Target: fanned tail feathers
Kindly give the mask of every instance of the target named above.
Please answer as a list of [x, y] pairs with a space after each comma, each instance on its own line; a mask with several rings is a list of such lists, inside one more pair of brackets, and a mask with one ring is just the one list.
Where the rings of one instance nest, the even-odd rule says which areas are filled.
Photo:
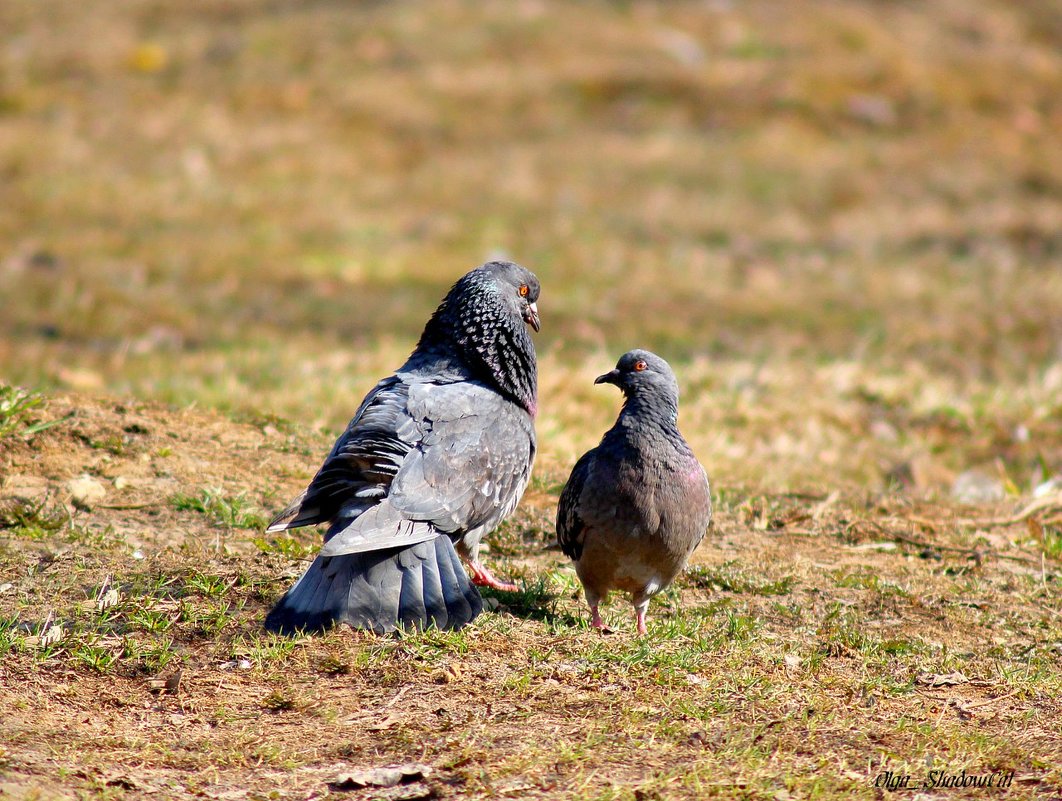
[[266, 618], [265, 628], [288, 635], [301, 631], [322, 631], [338, 623], [346, 623], [355, 628], [385, 633], [400, 627], [458, 629], [470, 622], [482, 611], [482, 601], [460, 561], [449, 537], [442, 535], [434, 539], [405, 547], [317, 558], [302, 577], [284, 596]]

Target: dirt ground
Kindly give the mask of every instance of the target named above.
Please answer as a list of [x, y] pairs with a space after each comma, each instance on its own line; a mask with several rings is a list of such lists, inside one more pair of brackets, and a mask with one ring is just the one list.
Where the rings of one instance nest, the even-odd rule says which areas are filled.
[[[262, 538], [262, 520], [302, 487], [328, 442], [263, 423], [238, 424], [208, 412], [66, 395], [50, 401], [40, 418], [63, 421], [33, 437], [0, 439], [3, 584], [0, 590], [2, 793], [15, 798], [139, 797], [238, 798], [540, 798], [801, 797], [819, 794], [877, 798], [886, 771], [921, 784], [933, 772], [1014, 775], [1008, 797], [1056, 797], [1062, 790], [1058, 564], [1028, 532], [1062, 517], [1060, 500], [959, 507], [894, 495], [725, 494], [713, 529], [680, 585], [651, 607], [649, 637], [636, 638], [628, 604], [616, 598], [606, 612], [616, 633], [604, 636], [588, 628], [573, 573], [550, 541], [557, 485], [538, 481], [515, 518], [495, 538], [490, 559], [524, 585], [462, 632], [380, 637], [343, 630], [321, 637], [279, 639], [260, 631], [263, 614], [296, 575], [315, 538]], [[358, 786], [359, 770], [412, 764], [404, 783], [387, 788]], [[187, 508], [200, 486], [229, 501], [228, 507]], [[984, 797], [985, 789], [936, 789], [923, 797]], [[103, 492], [87, 497], [74, 481], [91, 476]]]

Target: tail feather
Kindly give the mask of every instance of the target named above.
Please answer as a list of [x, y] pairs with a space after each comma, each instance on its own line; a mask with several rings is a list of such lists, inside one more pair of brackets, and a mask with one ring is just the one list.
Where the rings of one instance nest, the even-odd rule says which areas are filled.
[[[463, 566], [454, 551], [452, 559], [439, 558], [438, 563], [441, 593], [439, 606], [446, 609], [449, 614], [461, 617], [468, 616], [475, 617], [481, 609], [481, 599], [477, 590], [473, 587]], [[462, 583], [473, 590], [476, 604], [475, 611]]]
[[[423, 570], [421, 574], [421, 593], [425, 606], [425, 619], [430, 623], [441, 629], [447, 628], [449, 621], [449, 616], [443, 592], [441, 574], [439, 570]], [[478, 601], [478, 593], [473, 586], [472, 588], [476, 593]]]
[[402, 548], [318, 558], [266, 617], [265, 628], [288, 635], [303, 630], [322, 631], [338, 623], [346, 623], [356, 628], [385, 633], [400, 627], [458, 629], [474, 619], [482, 609], [482, 600], [460, 562], [449, 536], [440, 536], [432, 540]]
[[[350, 618], [344, 621], [357, 628], [379, 630], [380, 625], [390, 626], [389, 630], [401, 621], [400, 610], [401, 589], [408, 571], [403, 568], [403, 551], [371, 551], [365, 571], [354, 578], [347, 590], [337, 589], [341, 595], [345, 593], [346, 609], [350, 611]], [[333, 586], [339, 586], [338, 580]]]
[[[398, 600], [399, 620], [405, 626], [419, 626], [424, 627], [433, 623], [439, 628], [444, 628], [448, 620], [448, 615], [442, 620], [429, 617], [428, 608], [434, 608], [438, 605], [432, 601], [428, 592], [429, 582], [424, 575], [433, 576], [437, 573], [430, 569], [425, 570], [423, 565], [415, 556], [415, 547], [401, 551], [398, 558], [403, 568], [402, 581]], [[433, 543], [426, 543], [433, 548]]]

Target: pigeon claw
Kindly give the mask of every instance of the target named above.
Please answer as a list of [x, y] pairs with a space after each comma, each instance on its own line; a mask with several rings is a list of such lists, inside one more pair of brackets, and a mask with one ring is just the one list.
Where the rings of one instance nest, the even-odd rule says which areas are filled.
[[518, 592], [519, 588], [516, 584], [502, 581], [498, 579], [481, 563], [477, 560], [473, 560], [470, 564], [472, 575], [472, 583], [478, 586], [489, 587], [496, 590], [506, 592]]
[[609, 635], [615, 633], [604, 622], [599, 613], [598, 607], [595, 605], [591, 607], [592, 618], [591, 623], [592, 627], [598, 630], [603, 635]]

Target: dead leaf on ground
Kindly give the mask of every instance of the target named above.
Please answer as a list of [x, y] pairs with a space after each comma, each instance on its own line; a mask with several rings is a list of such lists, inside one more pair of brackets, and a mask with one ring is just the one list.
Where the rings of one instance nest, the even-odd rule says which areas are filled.
[[382, 731], [390, 728], [401, 722], [401, 716], [392, 712], [382, 720], [375, 724], [369, 726], [367, 730], [374, 731]]
[[330, 785], [335, 789], [354, 789], [371, 786], [376, 787], [389, 787], [416, 782], [429, 776], [433, 770], [430, 766], [417, 763], [405, 763], [407, 764], [377, 767], [340, 773]]
[[179, 669], [174, 673], [167, 677], [155, 677], [147, 681], [148, 688], [153, 692], [163, 694], [163, 693], [176, 694], [179, 692], [184, 669]]
[[931, 687], [950, 686], [969, 683], [970, 679], [966, 677], [963, 673], [957, 671], [949, 674], [936, 674], [925, 672], [921, 673], [916, 676], [915, 683]]

